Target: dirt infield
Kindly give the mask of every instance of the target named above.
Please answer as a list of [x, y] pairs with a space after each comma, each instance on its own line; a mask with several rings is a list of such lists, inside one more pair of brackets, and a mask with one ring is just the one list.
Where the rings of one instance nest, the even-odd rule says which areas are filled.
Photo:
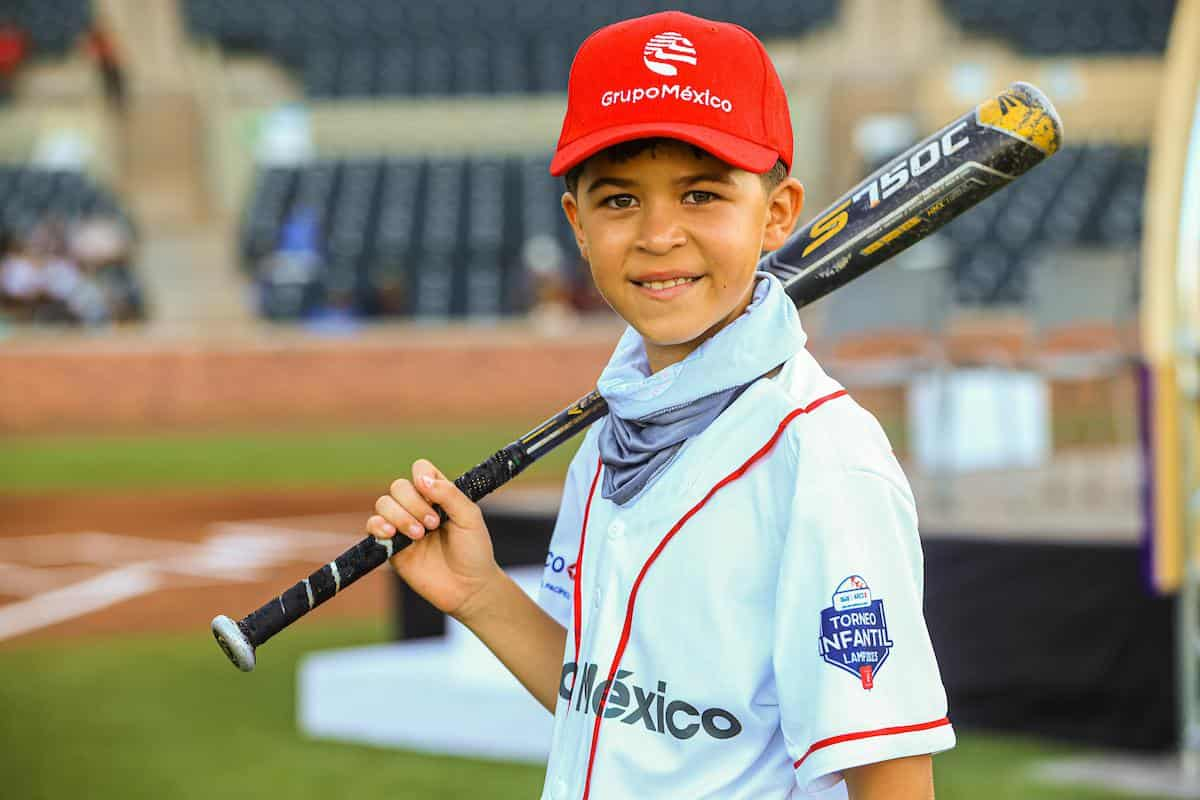
[[[206, 637], [210, 620], [217, 612], [240, 618], [360, 538], [377, 491], [331, 490], [80, 495], [76, 494], [0, 496], [0, 648], [14, 642], [79, 635], [158, 631], [191, 631]], [[392, 576], [380, 569], [312, 614], [326, 618], [376, 615], [388, 612], [392, 601]]]

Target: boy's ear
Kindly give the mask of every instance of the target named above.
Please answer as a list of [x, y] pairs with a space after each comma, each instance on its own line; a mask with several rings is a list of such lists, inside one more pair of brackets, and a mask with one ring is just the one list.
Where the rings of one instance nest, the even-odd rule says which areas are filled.
[[585, 262], [589, 262], [586, 242], [579, 221], [579, 207], [576, 198], [569, 192], [564, 192], [561, 198], [561, 204], [567, 219], [572, 228], [574, 236], [582, 258]]
[[768, 198], [768, 205], [762, 247], [764, 253], [776, 250], [784, 244], [795, 228], [804, 204], [804, 188], [796, 178], [789, 176], [776, 187]]

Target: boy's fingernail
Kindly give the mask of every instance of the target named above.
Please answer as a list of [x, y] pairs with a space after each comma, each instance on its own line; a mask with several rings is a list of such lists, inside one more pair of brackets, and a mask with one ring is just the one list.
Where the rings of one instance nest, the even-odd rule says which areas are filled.
[[395, 534], [396, 530], [394, 526], [388, 523], [384, 523], [381, 527], [382, 531], [390, 535]]
[[423, 535], [425, 531], [423, 527], [415, 523], [409, 526], [409, 532], [414, 536], [418, 536]]
[[433, 486], [433, 478], [428, 475], [423, 475], [420, 479], [425, 487], [430, 488]]
[[439, 518], [433, 514], [425, 515], [424, 522], [428, 528], [434, 528], [438, 527], [439, 523]]

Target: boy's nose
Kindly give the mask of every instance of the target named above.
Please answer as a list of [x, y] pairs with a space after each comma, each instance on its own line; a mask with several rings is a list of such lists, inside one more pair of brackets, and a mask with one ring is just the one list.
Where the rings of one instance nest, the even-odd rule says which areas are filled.
[[637, 246], [650, 254], [661, 255], [686, 243], [687, 236], [675, 215], [665, 208], [649, 206], [643, 211]]

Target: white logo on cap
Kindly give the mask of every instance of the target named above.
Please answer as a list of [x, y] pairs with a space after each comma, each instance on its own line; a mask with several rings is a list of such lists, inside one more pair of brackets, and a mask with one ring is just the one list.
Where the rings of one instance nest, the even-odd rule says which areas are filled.
[[678, 68], [670, 62], [679, 62], [696, 65], [697, 61], [695, 48], [687, 38], [676, 32], [663, 32], [651, 38], [646, 44], [643, 51], [643, 61], [650, 70], [663, 76], [674, 76], [678, 74]]

